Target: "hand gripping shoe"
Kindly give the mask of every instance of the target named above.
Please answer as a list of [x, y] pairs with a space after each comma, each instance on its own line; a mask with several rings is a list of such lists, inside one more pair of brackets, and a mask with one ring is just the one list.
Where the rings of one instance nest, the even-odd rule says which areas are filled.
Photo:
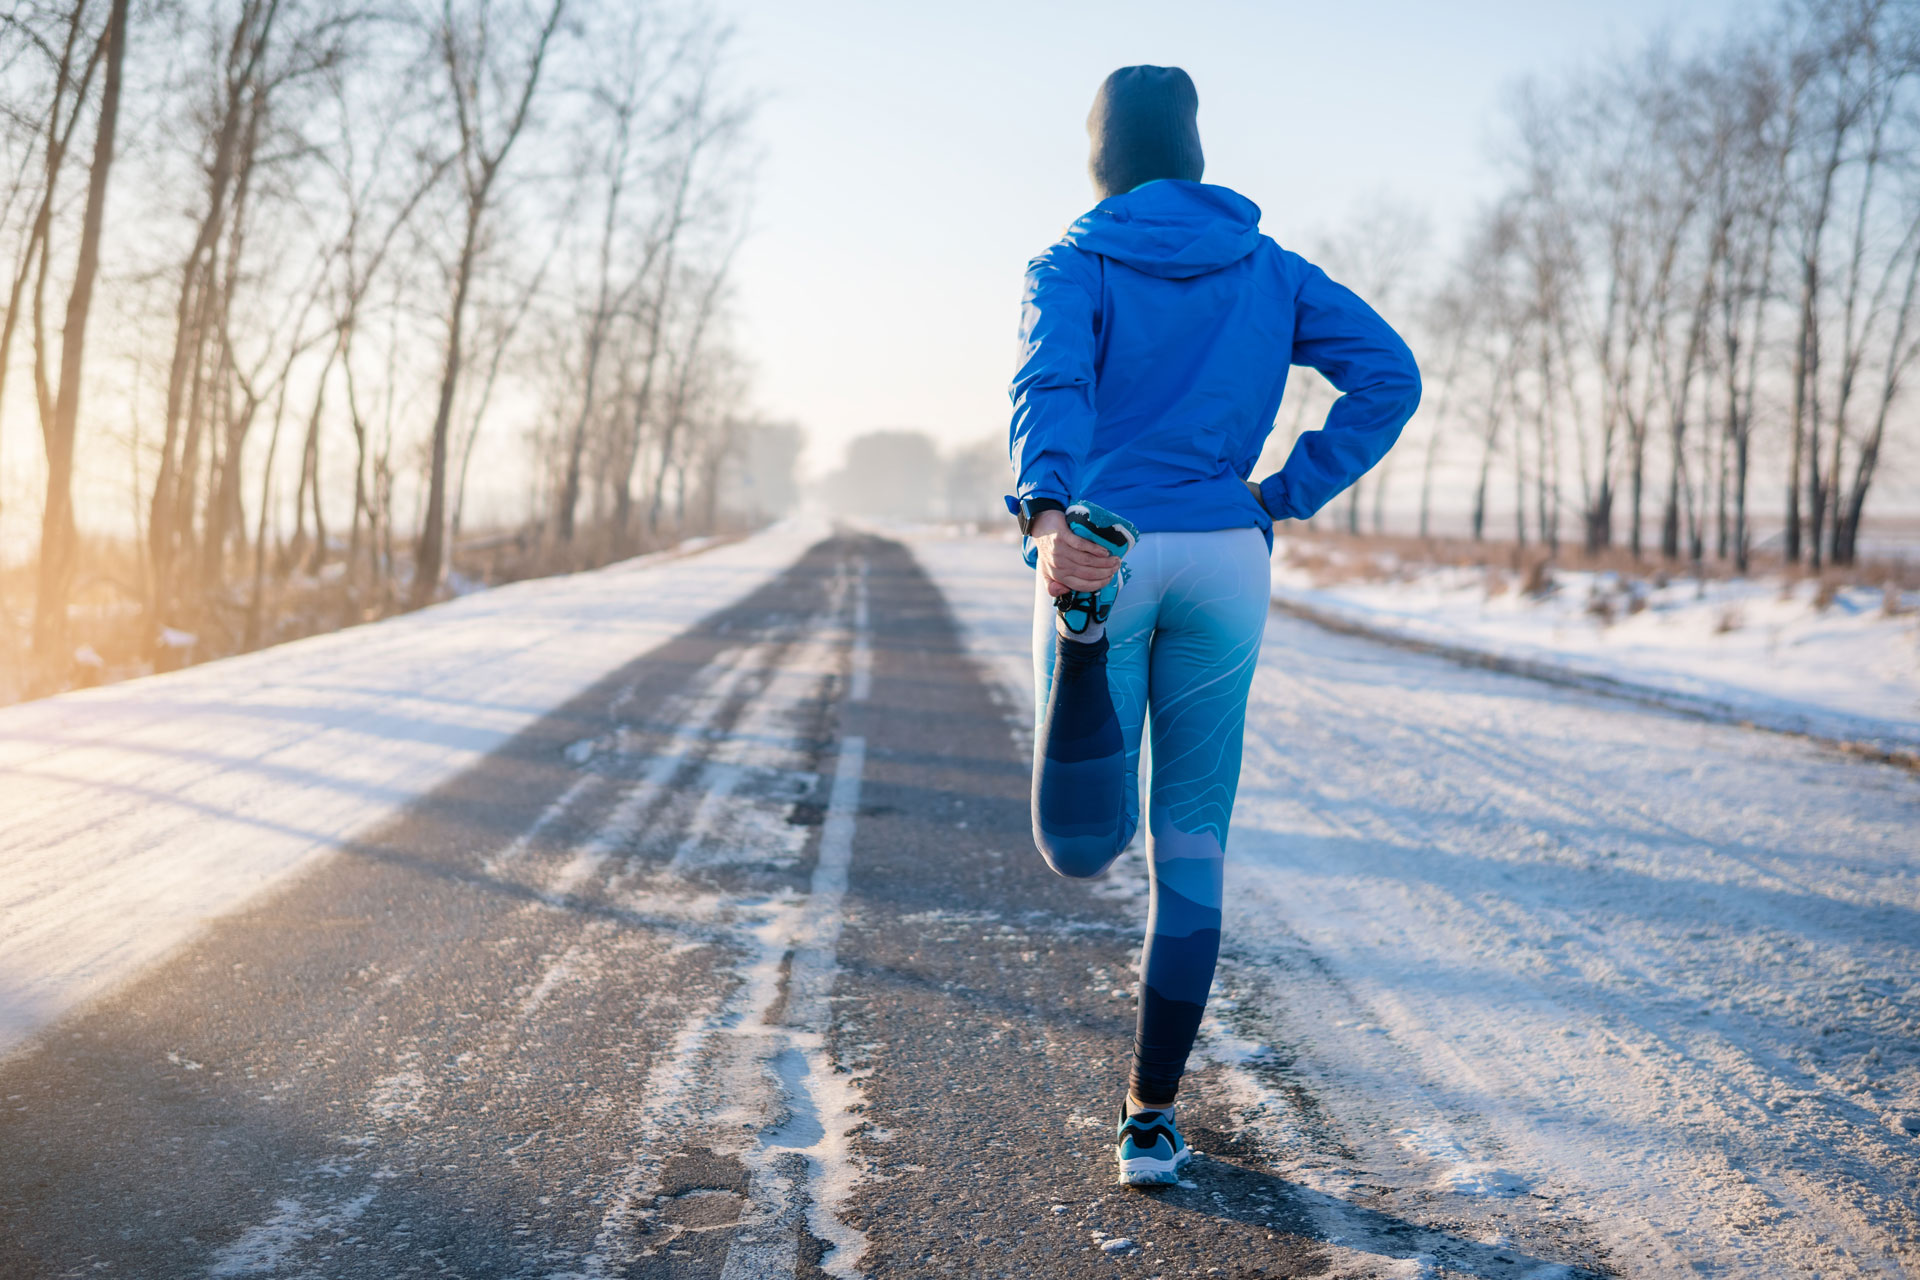
[[[1135, 544], [1139, 535], [1135, 526], [1123, 517], [1090, 502], [1079, 502], [1067, 508], [1064, 514], [1069, 529], [1075, 534], [1105, 548], [1117, 558], [1123, 557]], [[1097, 592], [1071, 591], [1055, 598], [1054, 602], [1069, 633], [1079, 636], [1094, 624], [1103, 624], [1108, 617], [1121, 585], [1130, 574], [1124, 562], [1112, 579]]]

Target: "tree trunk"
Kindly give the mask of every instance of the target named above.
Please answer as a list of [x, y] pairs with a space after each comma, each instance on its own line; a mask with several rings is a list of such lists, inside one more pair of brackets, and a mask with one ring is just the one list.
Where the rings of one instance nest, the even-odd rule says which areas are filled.
[[470, 204], [468, 222], [457, 270], [446, 354], [432, 435], [428, 501], [417, 553], [410, 601], [415, 608], [429, 603], [436, 594], [444, 564], [445, 548], [448, 433], [454, 396], [461, 367], [464, 315], [476, 253], [479, 209]]
[[1718, 433], [1715, 437], [1714, 473], [1715, 477], [1715, 551], [1717, 560], [1723, 562], [1729, 558], [1730, 536], [1728, 513], [1728, 441], [1725, 433]]
[[1541, 540], [1548, 544], [1550, 554], [1553, 549], [1554, 533], [1550, 526], [1548, 488], [1550, 483], [1549, 442], [1552, 405], [1550, 351], [1546, 324], [1543, 317], [1541, 325], [1538, 374], [1540, 381], [1540, 399], [1535, 420], [1535, 481], [1536, 527]]
[[368, 431], [360, 409], [351, 362], [351, 322], [343, 329], [338, 350], [342, 366], [349, 421], [355, 440], [354, 499], [346, 561], [347, 584], [352, 589], [360, 570], [363, 519], [371, 526], [373, 516], [366, 481], [368, 457]]
[[1373, 533], [1377, 536], [1384, 534], [1384, 507], [1387, 491], [1387, 480], [1391, 470], [1392, 456], [1390, 452], [1375, 474], [1372, 490], [1371, 524]]
[[[35, 279], [34, 305], [36, 320], [36, 392], [40, 405], [42, 423], [46, 422], [52, 407], [44, 389], [44, 363], [39, 349], [45, 338], [37, 319], [42, 314], [52, 212], [71, 137], [83, 114], [92, 74], [101, 56], [103, 42], [95, 42], [95, 51], [78, 85], [72, 80], [72, 60], [84, 29], [85, 7], [77, 3], [72, 9], [63, 46], [56, 66], [54, 95], [48, 108], [41, 197], [10, 288], [4, 321], [0, 323], [0, 406], [4, 405], [6, 376], [11, 364], [11, 347], [21, 310], [22, 296], [28, 279]], [[61, 114], [68, 90], [72, 88], [74, 102], [63, 129]]]
[[1489, 428], [1486, 435], [1476, 484], [1471, 518], [1472, 536], [1476, 543], [1484, 540], [1490, 472], [1496, 445], [1497, 422]]
[[1749, 443], [1747, 433], [1743, 431], [1734, 443], [1734, 472], [1733, 483], [1734, 505], [1734, 557], [1737, 571], [1744, 576], [1750, 569], [1751, 536], [1747, 512], [1748, 499]]
[[107, 185], [112, 164], [128, 24], [129, 0], [113, 0], [106, 31], [106, 70], [74, 281], [69, 297], [63, 332], [60, 383], [51, 430], [45, 433], [48, 468], [47, 495], [43, 515], [34, 635], [35, 651], [44, 658], [65, 654], [67, 603], [76, 539], [72, 508], [71, 477], [83, 368], [85, 333], [96, 275]]
[[259, 508], [255, 536], [253, 571], [248, 613], [242, 647], [248, 650], [256, 649], [260, 643], [267, 544], [267, 522], [270, 505], [273, 468], [285, 415], [287, 382], [283, 377], [280, 388], [261, 481]]
[[[1838, 167], [1842, 133], [1836, 129], [1831, 154], [1825, 169], [1813, 224], [1807, 233], [1812, 238], [1802, 254], [1802, 274], [1799, 304], [1799, 331], [1796, 339], [1792, 372], [1793, 396], [1790, 429], [1790, 449], [1786, 493], [1784, 554], [1789, 563], [1798, 563], [1802, 556], [1802, 521], [1799, 484], [1807, 468], [1806, 451], [1810, 437], [1814, 454], [1812, 470], [1817, 474], [1818, 426], [1817, 382], [1819, 362], [1819, 240], [1827, 218], [1834, 176]], [[1818, 529], [1813, 534], [1815, 569], [1818, 565]], [[1818, 485], [1810, 482], [1810, 495]]]
[[1515, 539], [1517, 547], [1524, 548], [1527, 544], [1525, 518], [1526, 506], [1524, 454], [1524, 425], [1517, 404], [1512, 433], [1514, 461], [1514, 501]]
[[[198, 452], [197, 413], [203, 375], [204, 348], [211, 330], [210, 301], [219, 236], [225, 222], [244, 116], [249, 114], [242, 104], [267, 49], [279, 0], [272, 0], [265, 9], [246, 4], [236, 20], [227, 51], [224, 73], [226, 93], [207, 177], [208, 204], [193, 245], [185, 261], [175, 311], [174, 344], [170, 363], [160, 462], [149, 507], [148, 542], [156, 608], [164, 611], [170, 606], [174, 560], [191, 527], [193, 481], [190, 475]], [[183, 411], [187, 416], [186, 440], [176, 457]]]

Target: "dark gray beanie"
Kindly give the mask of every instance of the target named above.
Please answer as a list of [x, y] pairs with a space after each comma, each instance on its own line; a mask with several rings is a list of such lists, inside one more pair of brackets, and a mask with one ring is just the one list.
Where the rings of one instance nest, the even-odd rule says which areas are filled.
[[1086, 124], [1091, 142], [1089, 171], [1099, 198], [1104, 199], [1157, 179], [1201, 180], [1205, 164], [1197, 126], [1198, 94], [1188, 74], [1178, 67], [1126, 66], [1110, 74], [1099, 88]]

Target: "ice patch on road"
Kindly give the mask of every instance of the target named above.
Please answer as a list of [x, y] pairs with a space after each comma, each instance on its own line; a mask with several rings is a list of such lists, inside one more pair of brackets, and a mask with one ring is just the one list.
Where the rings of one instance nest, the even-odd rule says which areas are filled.
[[1523, 1194], [1528, 1190], [1528, 1181], [1520, 1175], [1475, 1158], [1457, 1138], [1450, 1134], [1422, 1128], [1403, 1128], [1394, 1135], [1402, 1145], [1438, 1167], [1437, 1183], [1442, 1189], [1465, 1195], [1502, 1197]]

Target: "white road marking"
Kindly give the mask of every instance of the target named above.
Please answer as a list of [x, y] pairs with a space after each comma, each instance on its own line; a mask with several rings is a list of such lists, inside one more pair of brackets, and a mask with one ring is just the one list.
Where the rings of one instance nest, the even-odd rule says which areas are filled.
[[[809, 894], [789, 939], [791, 952], [785, 1020], [768, 1039], [766, 1062], [779, 1082], [785, 1103], [785, 1119], [763, 1134], [759, 1150], [748, 1156], [753, 1175], [749, 1195], [760, 1223], [753, 1238], [736, 1237], [722, 1272], [722, 1280], [771, 1280], [796, 1274], [800, 1201], [795, 1184], [804, 1168], [806, 1218], [811, 1234], [831, 1246], [820, 1264], [831, 1276], [854, 1277], [867, 1237], [838, 1218], [837, 1210], [851, 1192], [855, 1173], [848, 1151], [847, 1133], [857, 1126], [852, 1079], [834, 1072], [826, 1042], [831, 1026], [830, 996], [838, 974], [837, 944], [845, 923], [844, 907], [867, 747], [863, 736], [849, 735], [841, 742]], [[871, 657], [866, 565], [863, 561], [855, 587], [850, 701], [866, 700], [871, 688]], [[770, 1228], [774, 1239], [760, 1238]]]
[[868, 700], [871, 690], [872, 666], [868, 585], [869, 563], [862, 560], [856, 585], [854, 631], [850, 664], [849, 701], [864, 702]]
[[[757, 696], [743, 708], [700, 766], [699, 801], [679, 828], [682, 835], [668, 869], [679, 876], [696, 869], [746, 861], [764, 863], [796, 858], [804, 851], [807, 829], [786, 822], [786, 809], [772, 810], [737, 796], [741, 788], [775, 789], [796, 800], [806, 795], [819, 780], [812, 773], [791, 767], [806, 756], [807, 741], [815, 730], [798, 712], [821, 696], [823, 682], [838, 669], [839, 647], [829, 637], [811, 636], [795, 646], [778, 668], [771, 670]], [[755, 822], [755, 817], [773, 817], [773, 823]]]
[[[856, 1125], [852, 1079], [834, 1071], [825, 1045], [865, 756], [865, 739], [852, 735], [841, 741], [829, 787], [809, 893], [766, 900], [701, 894], [717, 936], [745, 952], [731, 969], [741, 981], [728, 997], [691, 1012], [653, 1063], [627, 1123], [637, 1150], [635, 1161], [608, 1194], [593, 1248], [573, 1269], [552, 1273], [553, 1280], [599, 1280], [667, 1247], [685, 1228], [660, 1222], [656, 1199], [667, 1159], [694, 1145], [736, 1156], [750, 1169], [750, 1195], [722, 1273], [731, 1280], [770, 1280], [794, 1275], [802, 1226], [831, 1247], [823, 1264], [832, 1275], [853, 1276], [866, 1239], [835, 1216], [854, 1180], [846, 1136]], [[658, 914], [663, 897], [685, 897], [683, 876], [732, 861], [762, 861], [802, 850], [807, 828], [789, 824], [784, 792], [764, 782], [812, 777], [791, 767], [803, 754], [809, 729], [801, 717], [846, 661], [848, 700], [868, 697], [871, 662], [864, 571], [851, 582], [837, 578], [822, 619], [852, 615], [850, 629], [822, 625], [791, 649], [704, 764], [696, 782], [702, 788], [670, 865], [609, 887], [624, 905]], [[785, 992], [784, 1016], [770, 1021]]]

